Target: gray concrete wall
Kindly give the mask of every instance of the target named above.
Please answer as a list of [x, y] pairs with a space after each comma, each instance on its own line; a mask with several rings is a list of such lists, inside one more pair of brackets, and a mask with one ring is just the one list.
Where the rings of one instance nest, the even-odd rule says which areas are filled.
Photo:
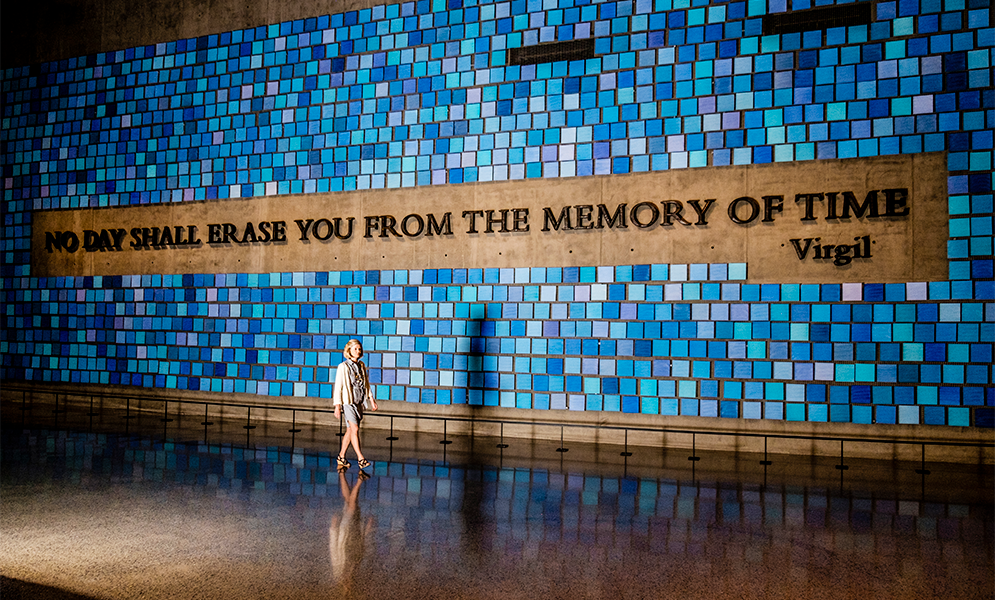
[[[798, 282], [802, 283], [939, 281], [947, 278], [946, 174], [944, 153], [765, 165], [735, 166], [634, 174], [420, 187], [409, 189], [295, 195], [101, 209], [36, 212], [32, 234], [32, 273], [37, 276], [128, 275], [138, 273], [262, 273], [282, 271], [448, 268], [513, 268], [666, 263], [748, 263], [750, 283]], [[852, 192], [858, 203], [874, 197], [874, 217], [827, 219], [826, 200], [812, 201], [812, 220], [805, 219], [805, 202], [794, 201], [799, 195]], [[115, 232], [122, 243], [99, 251], [61, 249], [51, 236], [72, 231], [83, 244], [87, 232]], [[869, 256], [843, 261], [815, 259], [817, 239], [824, 245], [857, 246]], [[171, 242], [200, 240], [194, 245], [141, 245], [137, 230], [154, 228], [177, 230]], [[264, 223], [282, 223], [286, 240], [254, 242], [246, 235]], [[899, 216], [888, 216], [885, 189], [904, 189]], [[749, 215], [751, 202], [756, 209], [751, 223], [735, 223], [730, 214]], [[235, 242], [218, 234], [226, 222], [233, 228]], [[326, 225], [313, 232], [310, 223], [324, 220]], [[337, 231], [338, 239], [328, 223], [338, 219]]]

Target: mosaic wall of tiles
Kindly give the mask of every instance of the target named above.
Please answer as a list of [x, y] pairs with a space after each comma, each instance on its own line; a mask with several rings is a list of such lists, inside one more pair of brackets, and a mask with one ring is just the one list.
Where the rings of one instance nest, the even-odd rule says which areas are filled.
[[[0, 341], [4, 379], [102, 383], [324, 398], [344, 339], [360, 336], [370, 352], [379, 397], [405, 401], [783, 420], [993, 426], [992, 343], [995, 325], [992, 247], [995, 30], [986, 0], [908, 0], [875, 3], [870, 23], [772, 34], [770, 17], [830, 2], [657, 0], [632, 2], [423, 0], [4, 70], [2, 141], [4, 327]], [[505, 180], [871, 156], [946, 150], [949, 175], [949, 281], [905, 284], [750, 285], [745, 264], [637, 265], [586, 268], [167, 275], [44, 279], [30, 276], [30, 211]], [[529, 65], [509, 65], [512, 48], [593, 38], [594, 58]]]
[[388, 271], [38, 279], [38, 289], [8, 291], [8, 322], [15, 326], [4, 346], [6, 372], [31, 380], [132, 385], [173, 389], [330, 398], [335, 365], [348, 338], [363, 339], [377, 398], [413, 402], [736, 418], [871, 423], [990, 425], [995, 398], [991, 377], [995, 303], [960, 301], [972, 282], [886, 284], [749, 285], [743, 263], [611, 267]]

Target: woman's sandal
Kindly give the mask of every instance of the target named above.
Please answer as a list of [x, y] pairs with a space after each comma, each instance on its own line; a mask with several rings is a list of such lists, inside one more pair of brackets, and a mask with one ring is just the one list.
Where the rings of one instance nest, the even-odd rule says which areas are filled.
[[350, 464], [345, 458], [341, 456], [337, 456], [336, 459], [338, 467], [345, 469], [349, 468]]
[[364, 458], [360, 460], [359, 459], [358, 466], [360, 469], [365, 469], [371, 466], [371, 463], [366, 459]]

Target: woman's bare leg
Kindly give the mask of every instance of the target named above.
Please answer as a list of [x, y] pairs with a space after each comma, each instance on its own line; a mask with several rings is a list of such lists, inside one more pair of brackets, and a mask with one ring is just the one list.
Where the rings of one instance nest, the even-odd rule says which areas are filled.
[[359, 425], [350, 423], [348, 427], [348, 434], [351, 438], [351, 443], [357, 455], [357, 459], [361, 461], [365, 459], [360, 447]]
[[346, 453], [350, 444], [351, 439], [352, 425], [348, 423], [346, 431], [342, 438], [341, 448], [339, 454], [342, 458], [346, 458]]

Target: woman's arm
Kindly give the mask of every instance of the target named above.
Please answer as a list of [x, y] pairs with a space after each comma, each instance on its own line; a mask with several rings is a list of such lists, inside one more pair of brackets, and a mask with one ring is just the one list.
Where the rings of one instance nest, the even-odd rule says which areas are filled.
[[348, 400], [345, 396], [347, 392], [348, 371], [343, 362], [336, 367], [335, 380], [333, 384], [333, 403], [337, 411], [344, 402]]

